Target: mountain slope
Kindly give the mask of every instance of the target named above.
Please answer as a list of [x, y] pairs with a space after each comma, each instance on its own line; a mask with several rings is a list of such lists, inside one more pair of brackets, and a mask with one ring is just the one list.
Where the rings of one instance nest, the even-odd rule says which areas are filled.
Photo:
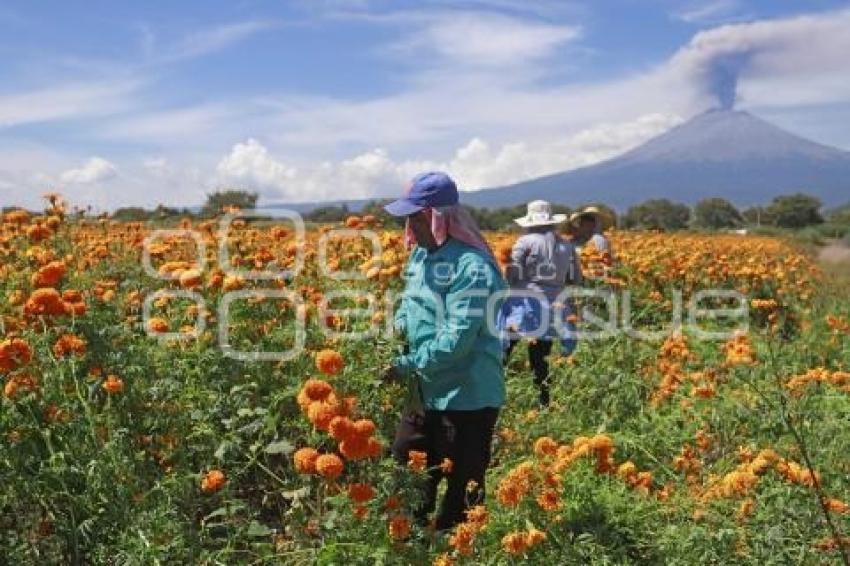
[[850, 153], [816, 143], [797, 136], [743, 111], [715, 110], [697, 116], [619, 157], [591, 166], [530, 180], [506, 187], [478, 191], [464, 194], [464, 201], [472, 205], [489, 207], [513, 205], [537, 198], [570, 204], [599, 200], [620, 209], [650, 198], [667, 198], [692, 204], [700, 199], [715, 196], [726, 198], [740, 206], [769, 202], [777, 194], [799, 191], [817, 196], [828, 206], [850, 201]]

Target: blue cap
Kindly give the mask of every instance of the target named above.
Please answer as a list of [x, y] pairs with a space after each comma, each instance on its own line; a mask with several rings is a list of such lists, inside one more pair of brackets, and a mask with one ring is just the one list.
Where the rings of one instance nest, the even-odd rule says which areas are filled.
[[458, 192], [455, 182], [446, 174], [442, 172], [427, 172], [416, 176], [412, 181], [411, 186], [406, 197], [387, 204], [384, 208], [388, 213], [394, 216], [409, 216], [427, 207], [451, 206], [459, 202]]

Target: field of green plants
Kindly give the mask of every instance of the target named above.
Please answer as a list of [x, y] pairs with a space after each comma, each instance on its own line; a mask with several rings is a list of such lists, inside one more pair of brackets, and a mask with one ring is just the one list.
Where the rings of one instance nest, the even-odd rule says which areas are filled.
[[[534, 564], [846, 564], [850, 545], [850, 281], [845, 273], [823, 273], [809, 257], [786, 241], [769, 237], [613, 232], [614, 266], [589, 250], [584, 269], [619, 297], [629, 290], [635, 330], [665, 329], [674, 310], [674, 290], [681, 290], [686, 312], [696, 291], [712, 288], [738, 291], [746, 297], [746, 331], [709, 340], [700, 331], [739, 328], [743, 321], [699, 320], [651, 340], [625, 332], [581, 343], [574, 355], [553, 360], [553, 405], [539, 411], [524, 348], [518, 348], [507, 369], [508, 401], [499, 418], [486, 499], [455, 531], [438, 534], [411, 521], [425, 469], [415, 453], [406, 468], [395, 465], [388, 453], [405, 392], [379, 381], [381, 373], [401, 345], [385, 331], [388, 316], [380, 306], [401, 289], [400, 270], [406, 255], [399, 232], [382, 229], [373, 218], [348, 218], [345, 228], [374, 230], [382, 247], [376, 258], [369, 239], [334, 235], [331, 226], [309, 230], [301, 247], [291, 226], [234, 221], [224, 234], [216, 221], [182, 223], [183, 234], [157, 235], [152, 225], [66, 217], [57, 200], [40, 216], [16, 210], [3, 215], [0, 237], [0, 562], [11, 564], [509, 564], [524, 560]], [[259, 361], [239, 352], [288, 350], [304, 341], [298, 356]], [[362, 312], [346, 313], [330, 298], [337, 290], [357, 291], [365, 297], [341, 302]], [[254, 279], [257, 270], [296, 269], [295, 278]], [[512, 242], [510, 233], [488, 235], [501, 258]], [[322, 271], [322, 255], [331, 272], [354, 271], [358, 280], [338, 279]], [[345, 332], [374, 328], [364, 339], [345, 338]]]

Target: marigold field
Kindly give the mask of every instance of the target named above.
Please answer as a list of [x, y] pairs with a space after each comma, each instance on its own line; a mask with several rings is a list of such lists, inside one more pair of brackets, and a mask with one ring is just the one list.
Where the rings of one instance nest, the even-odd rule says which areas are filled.
[[[61, 199], [51, 194], [45, 213], [6, 212], [0, 226], [0, 562], [12, 564], [508, 564], [523, 560], [536, 564], [841, 564], [850, 545], [850, 309], [847, 278], [821, 272], [807, 255], [786, 241], [752, 236], [614, 232], [615, 265], [588, 250], [583, 260], [595, 287], [616, 295], [620, 333], [582, 343], [572, 356], [553, 360], [553, 406], [539, 413], [523, 347], [517, 350], [507, 370], [508, 402], [499, 418], [485, 506], [473, 508], [454, 532], [439, 535], [412, 522], [418, 484], [427, 472], [424, 454], [411, 453], [407, 468], [395, 465], [387, 453], [405, 394], [398, 386], [381, 384], [378, 377], [401, 345], [388, 332], [384, 302], [401, 288], [400, 271], [406, 256], [399, 231], [381, 229], [373, 217], [349, 218], [344, 226], [310, 227], [298, 275], [257, 279], [259, 272], [297, 268], [300, 253], [292, 223], [236, 219], [224, 233], [218, 220], [181, 222], [185, 233], [155, 234], [156, 226], [66, 215]], [[710, 306], [732, 308], [731, 299], [691, 302], [704, 289], [736, 290], [746, 296], [748, 331], [710, 340], [686, 323], [681, 333], [666, 333], [681, 290], [685, 323], [694, 311], [700, 329], [721, 332], [742, 323], [708, 315]], [[254, 360], [246, 351], [284, 351], [302, 342], [304, 351], [291, 359]], [[382, 253], [374, 258], [370, 239], [328, 229], [374, 229]], [[514, 235], [490, 234], [493, 247], [503, 262]], [[378, 328], [371, 338], [352, 340], [344, 332]], [[584, 299], [586, 309], [607, 312], [605, 304]], [[360, 292], [360, 298], [332, 297], [340, 290]], [[630, 301], [631, 315], [623, 321], [623, 302]], [[653, 329], [654, 339], [635, 335]]]

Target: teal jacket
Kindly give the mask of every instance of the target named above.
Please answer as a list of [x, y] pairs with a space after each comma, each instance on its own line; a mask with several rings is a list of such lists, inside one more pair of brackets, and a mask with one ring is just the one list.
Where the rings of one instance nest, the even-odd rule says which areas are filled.
[[414, 380], [426, 410], [474, 410], [488, 407], [501, 408], [505, 399], [501, 344], [494, 320], [501, 307], [501, 295], [491, 299], [495, 292], [504, 291], [506, 285], [492, 258], [465, 243], [450, 238], [439, 248], [431, 252], [419, 247], [413, 249], [404, 271], [406, 286], [394, 320], [396, 330], [407, 336], [410, 352], [396, 359], [393, 365], [401, 375]]

